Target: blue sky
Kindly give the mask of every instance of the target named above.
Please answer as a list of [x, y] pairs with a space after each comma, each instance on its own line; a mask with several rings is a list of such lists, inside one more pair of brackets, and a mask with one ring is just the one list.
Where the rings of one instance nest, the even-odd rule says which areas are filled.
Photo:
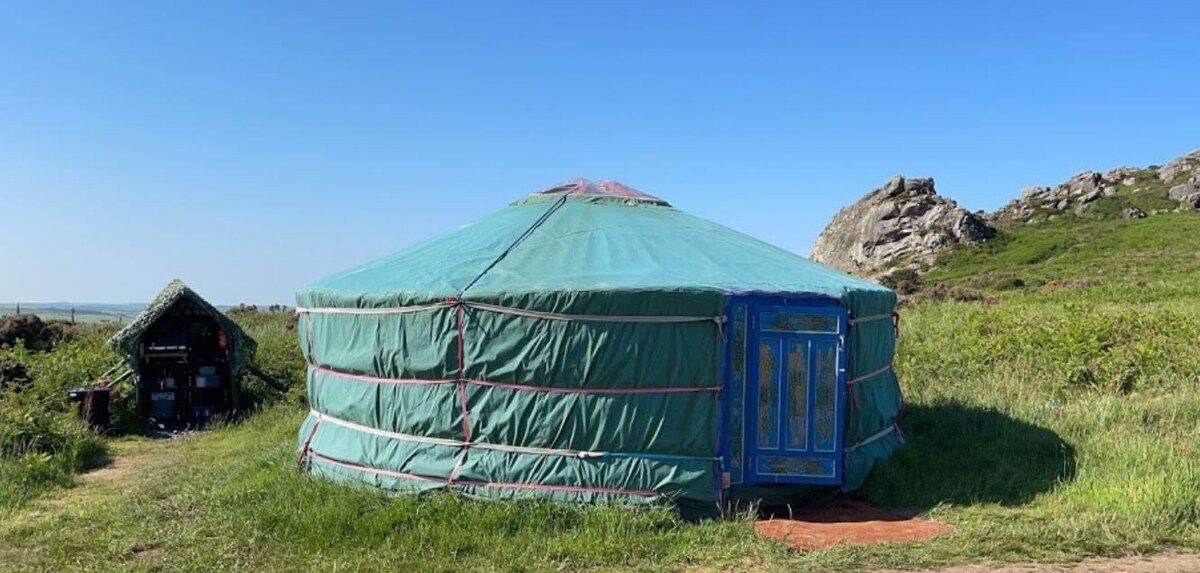
[[1054, 184], [1081, 170], [1161, 163], [1200, 146], [1200, 76], [1192, 24], [1200, 20], [1200, 2], [1010, 2], [420, 2], [343, 3], [253, 2], [49, 2], [0, 3], [0, 301], [146, 301], [175, 276], [217, 303], [290, 303], [295, 289], [330, 272], [388, 253], [496, 210], [514, 199], [572, 177], [611, 178], [672, 201], [676, 206], [804, 254], [833, 213], [896, 174], [935, 177], [939, 191], [972, 209], [995, 209], [1031, 184]]

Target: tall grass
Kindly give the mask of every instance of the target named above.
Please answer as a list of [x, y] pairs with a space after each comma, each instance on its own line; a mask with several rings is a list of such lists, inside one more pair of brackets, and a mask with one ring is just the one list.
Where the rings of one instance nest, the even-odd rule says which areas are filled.
[[0, 361], [20, 365], [26, 376], [15, 380], [6, 379], [0, 386], [0, 512], [14, 508], [47, 491], [72, 484], [75, 473], [99, 463], [104, 454], [104, 442], [78, 420], [66, 403], [67, 388], [85, 385], [92, 381], [116, 360], [104, 346], [104, 340], [113, 330], [109, 327], [85, 326], [75, 330], [67, 341], [48, 352], [30, 352], [20, 341], [13, 347], [0, 349]]

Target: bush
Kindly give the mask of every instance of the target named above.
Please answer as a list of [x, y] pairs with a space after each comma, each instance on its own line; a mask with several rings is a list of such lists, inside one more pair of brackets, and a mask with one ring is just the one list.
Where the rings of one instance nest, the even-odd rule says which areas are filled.
[[1021, 289], [1026, 286], [1026, 281], [1014, 273], [1010, 272], [991, 271], [979, 274], [966, 280], [965, 284], [972, 288], [990, 290], [1012, 290]]
[[20, 362], [9, 356], [0, 356], [0, 390], [11, 388], [18, 388], [30, 383], [28, 372], [24, 365]]
[[998, 299], [973, 289], [943, 284], [936, 284], [921, 291], [911, 296], [901, 297], [900, 304], [914, 304], [936, 302], [968, 302], [990, 304], [999, 303]]
[[49, 351], [59, 344], [67, 340], [73, 333], [72, 325], [64, 321], [54, 321], [46, 322], [36, 315], [30, 314], [7, 316], [0, 318], [0, 347], [16, 345], [18, 341], [23, 341], [26, 347], [33, 351]]
[[922, 289], [923, 284], [920, 274], [916, 269], [910, 268], [901, 268], [881, 277], [878, 282], [884, 286], [893, 290], [898, 294], [903, 295], [913, 294], [918, 292]]
[[21, 320], [5, 320], [5, 327], [11, 344], [0, 351], [0, 508], [18, 505], [47, 489], [68, 485], [75, 473], [96, 463], [104, 454], [103, 440], [88, 429], [68, 406], [66, 396], [67, 388], [86, 385], [116, 361], [116, 356], [103, 345], [113, 327], [93, 325], [64, 329], [22, 314]]
[[[228, 314], [259, 344], [254, 364], [262, 371], [287, 388], [283, 398], [290, 402], [306, 404], [306, 364], [298, 344], [296, 330], [297, 318], [290, 309], [281, 305], [271, 305], [264, 311], [252, 306], [240, 305], [231, 309]], [[243, 397], [246, 408], [252, 410], [280, 399], [280, 393], [252, 377], [246, 377], [243, 381]]]

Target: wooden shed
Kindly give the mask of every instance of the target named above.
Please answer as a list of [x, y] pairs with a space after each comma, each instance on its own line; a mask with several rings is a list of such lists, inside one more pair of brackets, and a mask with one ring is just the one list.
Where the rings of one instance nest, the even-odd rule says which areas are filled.
[[135, 373], [134, 385], [138, 413], [165, 425], [202, 425], [214, 416], [236, 410], [240, 401], [239, 377], [250, 369], [258, 345], [235, 322], [178, 280], [174, 280], [129, 324], [108, 341], [109, 346], [122, 355], [130, 369]]

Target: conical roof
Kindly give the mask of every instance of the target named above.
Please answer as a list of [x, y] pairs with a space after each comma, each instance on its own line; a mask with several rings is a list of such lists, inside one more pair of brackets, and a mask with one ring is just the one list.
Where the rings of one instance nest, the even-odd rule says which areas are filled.
[[723, 226], [673, 208], [666, 201], [613, 181], [589, 181], [578, 179], [529, 196], [475, 222], [381, 258], [320, 279], [297, 293], [300, 306], [384, 306], [421, 304], [456, 296], [470, 300], [512, 299], [520, 293], [605, 293], [667, 291], [678, 293], [715, 293], [744, 292], [817, 294], [848, 301], [852, 310], [865, 304], [874, 312], [890, 311], [896, 299], [891, 291]]

